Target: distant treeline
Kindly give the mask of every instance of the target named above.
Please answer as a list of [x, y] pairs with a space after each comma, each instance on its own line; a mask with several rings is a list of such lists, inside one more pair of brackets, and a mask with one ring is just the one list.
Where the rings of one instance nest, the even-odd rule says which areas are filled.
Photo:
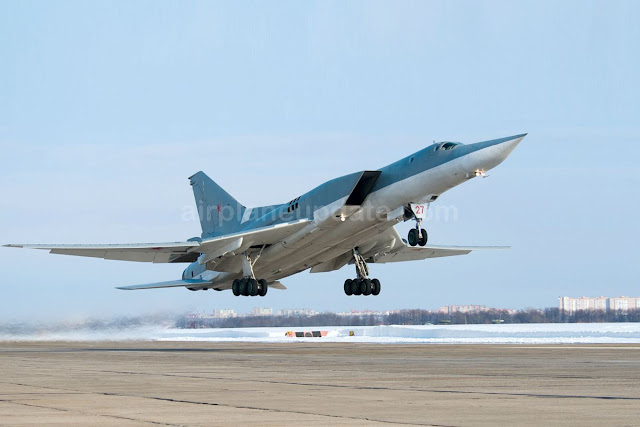
[[447, 314], [418, 309], [412, 310], [404, 310], [386, 315], [374, 315], [342, 316], [332, 313], [322, 313], [310, 316], [243, 316], [221, 319], [193, 318], [189, 316], [178, 317], [176, 324], [177, 328], [228, 328], [251, 327], [293, 327], [340, 326], [410, 325], [439, 324], [480, 324], [503, 323], [507, 324], [522, 323], [592, 323], [615, 322], [640, 322], [640, 309], [612, 311], [586, 310], [577, 311], [570, 314], [562, 311], [557, 308], [547, 308], [542, 310], [536, 309], [520, 310], [514, 313], [503, 310], [492, 310], [474, 313], [461, 313]]

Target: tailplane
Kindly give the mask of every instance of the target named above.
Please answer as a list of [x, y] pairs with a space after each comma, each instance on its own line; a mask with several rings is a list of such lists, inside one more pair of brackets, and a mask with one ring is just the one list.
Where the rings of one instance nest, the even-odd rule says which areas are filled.
[[202, 229], [202, 238], [223, 235], [238, 231], [244, 212], [246, 208], [205, 174], [200, 171], [189, 178], [193, 190]]

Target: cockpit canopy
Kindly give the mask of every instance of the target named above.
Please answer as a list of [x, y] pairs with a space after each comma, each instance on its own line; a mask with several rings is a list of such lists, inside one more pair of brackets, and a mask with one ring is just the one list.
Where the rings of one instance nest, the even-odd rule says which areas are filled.
[[445, 141], [434, 145], [434, 151], [438, 151], [440, 150], [447, 151], [455, 149], [458, 146], [463, 144], [458, 142]]

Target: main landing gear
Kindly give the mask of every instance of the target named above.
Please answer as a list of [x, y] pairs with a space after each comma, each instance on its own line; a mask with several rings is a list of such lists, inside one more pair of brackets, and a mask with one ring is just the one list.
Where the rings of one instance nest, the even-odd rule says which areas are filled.
[[236, 296], [265, 296], [268, 290], [268, 285], [265, 279], [261, 279], [257, 280], [252, 278], [243, 278], [241, 279], [237, 279], [233, 281], [232, 288], [233, 294]]
[[235, 279], [232, 284], [232, 291], [235, 296], [256, 296], [258, 295], [263, 297], [267, 294], [268, 288], [267, 280], [263, 279], [256, 280], [253, 270], [253, 266], [255, 260], [252, 262], [248, 254], [245, 253], [242, 259], [243, 275], [243, 279]]
[[344, 284], [344, 290], [345, 294], [349, 296], [354, 295], [377, 295], [380, 293], [381, 287], [380, 281], [377, 279], [367, 279], [357, 278], [355, 279], [347, 279]]
[[427, 209], [424, 204], [410, 204], [411, 210], [413, 212], [416, 222], [416, 227], [410, 230], [409, 231], [407, 240], [410, 246], [425, 246], [428, 240], [428, 235], [425, 229], [421, 228], [421, 224], [426, 214]]
[[357, 275], [357, 279], [347, 279], [344, 284], [344, 291], [346, 295], [378, 295], [381, 289], [381, 285], [379, 279], [369, 279], [369, 269], [363, 257], [359, 252], [358, 248], [354, 248], [353, 253]]

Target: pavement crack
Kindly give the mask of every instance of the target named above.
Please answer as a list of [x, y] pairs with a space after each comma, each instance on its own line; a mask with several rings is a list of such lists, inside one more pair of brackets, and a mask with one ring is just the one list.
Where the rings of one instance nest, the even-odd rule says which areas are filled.
[[[587, 399], [616, 400], [640, 400], [640, 397], [610, 396], [570, 395], [554, 394], [518, 393], [510, 392], [497, 392], [475, 391], [451, 390], [425, 389], [395, 388], [380, 386], [361, 386], [297, 382], [269, 380], [251, 379], [241, 379], [233, 378], [234, 381], [254, 382], [272, 384], [280, 384], [310, 387], [347, 388], [357, 390], [377, 390], [418, 392], [429, 393], [451, 393], [470, 394], [495, 395], [546, 398], [564, 398]], [[125, 371], [101, 370], [96, 372], [128, 374], [133, 375], [163, 376], [196, 379], [228, 381], [232, 378], [206, 376], [184, 375], [160, 373], [152, 373]]]
[[166, 426], [179, 427], [179, 425], [159, 422], [128, 417], [115, 415], [94, 413], [86, 412], [77, 410], [73, 410], [51, 406], [41, 405], [36, 405], [36, 404], [20, 402], [15, 400], [0, 399], [0, 403], [1, 402], [17, 405], [36, 408], [53, 410], [68, 413], [73, 413], [92, 416], [96, 416], [124, 420], [147, 423], [155, 425], [161, 425]]
[[243, 409], [270, 412], [295, 414], [316, 416], [364, 421], [402, 425], [424, 425], [436, 427], [456, 427], [454, 426], [449, 426], [433, 424], [402, 422], [385, 420], [366, 417], [360, 417], [328, 414], [300, 411], [279, 409], [275, 408], [269, 408], [250, 406], [225, 404], [223, 403], [196, 401], [178, 399], [153, 396], [125, 395], [116, 393], [102, 392], [102, 394], [110, 396], [133, 397], [157, 400], [178, 403], [226, 407], [237, 409]]
[[[151, 396], [108, 392], [104, 392], [92, 391], [87, 394], [122, 397], [148, 399], [177, 403], [223, 407], [270, 412], [295, 414], [333, 418], [349, 420], [365, 421], [401, 425], [424, 425], [436, 427], [456, 427], [454, 426], [425, 423], [402, 422], [371, 418], [319, 413], [273, 408], [268, 408], [249, 406], [225, 404], [226, 403], [209, 402], [185, 400], [155, 396]], [[28, 387], [44, 388], [54, 390], [63, 390], [69, 392], [83, 392], [80, 390], [67, 389], [41, 386], [36, 386], [23, 383], [5, 382], [9, 384]], [[132, 420], [164, 425], [176, 426], [173, 424], [160, 423], [144, 420], [130, 419]], [[118, 416], [114, 416], [99, 414], [88, 414], [91, 415], [97, 415], [114, 417]]]

